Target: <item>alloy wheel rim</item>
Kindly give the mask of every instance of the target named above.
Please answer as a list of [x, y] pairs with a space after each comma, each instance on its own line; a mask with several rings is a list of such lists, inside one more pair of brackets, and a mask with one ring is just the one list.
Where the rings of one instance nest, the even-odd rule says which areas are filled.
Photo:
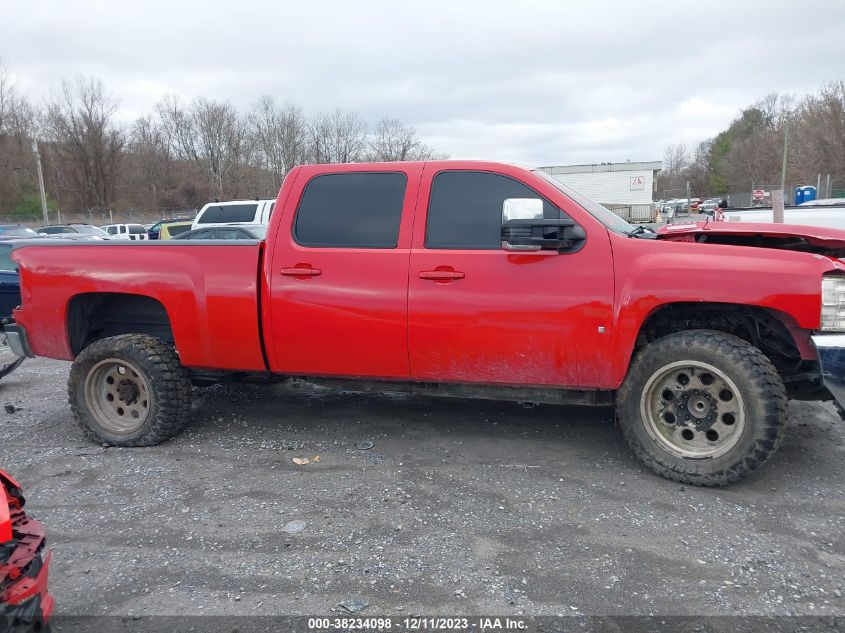
[[645, 427], [651, 438], [673, 455], [686, 459], [713, 459], [725, 454], [734, 447], [742, 435], [746, 422], [744, 402], [741, 393], [731, 378], [715, 366], [699, 361], [678, 361], [660, 368], [648, 379], [642, 393], [640, 407]]
[[116, 434], [131, 434], [143, 426], [149, 417], [152, 404], [152, 393], [148, 379], [138, 368], [131, 363], [121, 359], [110, 358], [98, 362], [91, 370], [86, 378], [84, 390], [87, 402], [98, 422], [109, 431]]

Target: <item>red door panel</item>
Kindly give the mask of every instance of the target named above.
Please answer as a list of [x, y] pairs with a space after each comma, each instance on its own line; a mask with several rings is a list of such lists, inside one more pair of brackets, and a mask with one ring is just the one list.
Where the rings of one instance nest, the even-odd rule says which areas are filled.
[[422, 380], [580, 387], [602, 386], [609, 370], [607, 360], [611, 331], [613, 287], [613, 263], [607, 230], [573, 203], [525, 170], [514, 168], [511, 176], [532, 188], [587, 229], [589, 237], [580, 252], [565, 254], [549, 251], [515, 253], [497, 249], [489, 250], [425, 248], [429, 192], [438, 167], [429, 166], [423, 173], [411, 254], [409, 282], [409, 348], [412, 378]]
[[[410, 165], [394, 168], [396, 172], [405, 174], [407, 181], [397, 242], [393, 248], [311, 247], [302, 245], [294, 239], [295, 203], [285, 204], [267, 274], [270, 288], [270, 333], [273, 370], [280, 373], [398, 378], [409, 378], [407, 347], [407, 283], [412, 223], [421, 166]], [[334, 165], [326, 168], [325, 175], [363, 171], [374, 172], [373, 168]], [[308, 182], [296, 182], [289, 198], [294, 201], [300, 200]]]

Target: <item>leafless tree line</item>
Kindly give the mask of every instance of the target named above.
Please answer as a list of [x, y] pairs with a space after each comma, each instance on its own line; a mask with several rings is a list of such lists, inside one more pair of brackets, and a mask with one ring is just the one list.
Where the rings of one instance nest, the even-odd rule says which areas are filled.
[[753, 185], [777, 185], [781, 179], [784, 139], [788, 127], [789, 142], [787, 156], [786, 185], [817, 184], [818, 174], [830, 175], [835, 187], [845, 189], [845, 82], [837, 81], [826, 85], [816, 92], [797, 98], [784, 95], [772, 94], [741, 112], [728, 128], [713, 138], [702, 142], [692, 151], [682, 144], [667, 146], [664, 155], [664, 167], [658, 178], [658, 195], [665, 190], [680, 190], [689, 182], [694, 195], [701, 197], [736, 192], [748, 192]]
[[370, 130], [365, 120], [355, 112], [341, 109], [309, 116], [299, 106], [264, 96], [245, 113], [226, 101], [199, 97], [188, 104], [168, 95], [149, 113], [126, 126], [118, 118], [119, 101], [98, 79], [79, 77], [73, 81], [65, 81], [42, 108], [21, 96], [9, 67], [0, 61], [0, 214], [38, 215], [32, 139], [39, 138], [49, 198], [65, 212], [130, 208], [193, 208], [213, 198], [274, 197], [284, 177], [295, 165], [307, 163], [419, 160], [445, 157], [420, 141], [414, 129], [395, 119], [382, 119]]

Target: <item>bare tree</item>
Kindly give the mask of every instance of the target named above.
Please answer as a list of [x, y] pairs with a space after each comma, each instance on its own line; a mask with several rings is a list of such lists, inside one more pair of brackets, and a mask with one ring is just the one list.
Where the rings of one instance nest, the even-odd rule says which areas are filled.
[[366, 124], [357, 113], [337, 109], [333, 113], [318, 115], [308, 123], [308, 159], [314, 163], [344, 163], [359, 162], [364, 159], [367, 146], [367, 135]]
[[5, 134], [7, 131], [8, 122], [11, 116], [16, 98], [16, 87], [14, 83], [11, 71], [3, 58], [0, 58], [0, 134]]
[[18, 93], [17, 84], [9, 66], [0, 57], [0, 208], [14, 210], [25, 196], [35, 191], [34, 161], [30, 143], [38, 113], [29, 101]]
[[369, 141], [369, 151], [368, 156], [369, 160], [389, 162], [394, 161], [427, 160], [439, 159], [445, 157], [420, 141], [414, 128], [405, 126], [397, 119], [381, 119], [376, 125]]
[[173, 155], [165, 130], [158, 120], [149, 114], [136, 120], [130, 131], [128, 150], [131, 155], [126, 158], [130, 163], [133, 183], [139, 192], [143, 192], [149, 195], [148, 202], [155, 207], [159, 206], [161, 194], [173, 187], [174, 165]]
[[289, 103], [279, 106], [271, 96], [264, 96], [255, 104], [249, 117], [252, 141], [256, 162], [271, 174], [274, 188], [278, 189], [285, 175], [295, 166], [307, 161], [308, 130], [305, 117], [300, 107]]
[[685, 188], [687, 177], [686, 171], [689, 167], [690, 163], [690, 156], [686, 145], [682, 144], [670, 145], [665, 148], [663, 160], [663, 166], [657, 177], [657, 188], [661, 193], [672, 190]]
[[97, 79], [79, 77], [73, 82], [64, 81], [60, 92], [54, 96], [47, 109], [45, 128], [72, 186], [75, 199], [80, 206], [108, 209], [115, 200], [120, 164], [125, 141], [124, 133], [114, 120], [119, 102], [106, 92], [101, 81]]
[[247, 126], [245, 120], [230, 103], [198, 98], [186, 109], [174, 97], [166, 97], [157, 107], [159, 119], [174, 151], [179, 158], [193, 162], [206, 172], [213, 194], [219, 198], [224, 197], [228, 181], [245, 161], [247, 150]]
[[669, 145], [664, 152], [663, 165], [663, 170], [670, 174], [675, 175], [679, 174], [689, 165], [690, 159], [689, 152], [685, 144], [681, 143], [676, 145]]
[[818, 174], [831, 174], [833, 181], [845, 187], [845, 81], [840, 80], [826, 85], [816, 94], [806, 96], [801, 102], [791, 123], [789, 165], [790, 174], [801, 184], [815, 183]]
[[0, 213], [21, 213], [21, 217], [40, 214], [32, 139], [39, 136], [49, 204], [57, 202], [64, 212], [156, 209], [156, 213], [195, 206], [209, 198], [272, 195], [292, 167], [307, 162], [356, 162], [367, 159], [386, 161], [444, 158], [420, 141], [414, 129], [395, 119], [382, 119], [370, 134], [366, 123], [357, 112], [339, 109], [309, 118], [299, 106], [263, 97], [245, 115], [227, 102], [199, 98], [185, 105], [173, 97], [165, 97], [150, 114], [143, 115], [125, 129], [117, 121], [118, 100], [97, 79], [80, 77], [66, 82], [50, 97], [43, 113], [22, 95], [9, 66], [0, 58]]

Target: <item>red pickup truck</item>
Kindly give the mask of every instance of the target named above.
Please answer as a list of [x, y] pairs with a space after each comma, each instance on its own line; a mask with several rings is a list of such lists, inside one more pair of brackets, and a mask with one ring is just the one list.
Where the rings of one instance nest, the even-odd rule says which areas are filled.
[[68, 392], [73, 413], [85, 433], [96, 441], [117, 446], [154, 445], [176, 434], [189, 418], [192, 382], [224, 379], [234, 375], [295, 376], [348, 388], [549, 403], [615, 405], [619, 424], [639, 459], [661, 475], [691, 484], [722, 485], [738, 480], [767, 461], [784, 438], [788, 398], [825, 399], [845, 397], [845, 272], [845, 232], [807, 227], [721, 223], [674, 225], [658, 232], [633, 226], [540, 171], [489, 162], [445, 161], [379, 164], [311, 165], [292, 169], [281, 187], [264, 241], [28, 243], [12, 251], [21, 271], [22, 305], [5, 331], [16, 353], [72, 360]]

